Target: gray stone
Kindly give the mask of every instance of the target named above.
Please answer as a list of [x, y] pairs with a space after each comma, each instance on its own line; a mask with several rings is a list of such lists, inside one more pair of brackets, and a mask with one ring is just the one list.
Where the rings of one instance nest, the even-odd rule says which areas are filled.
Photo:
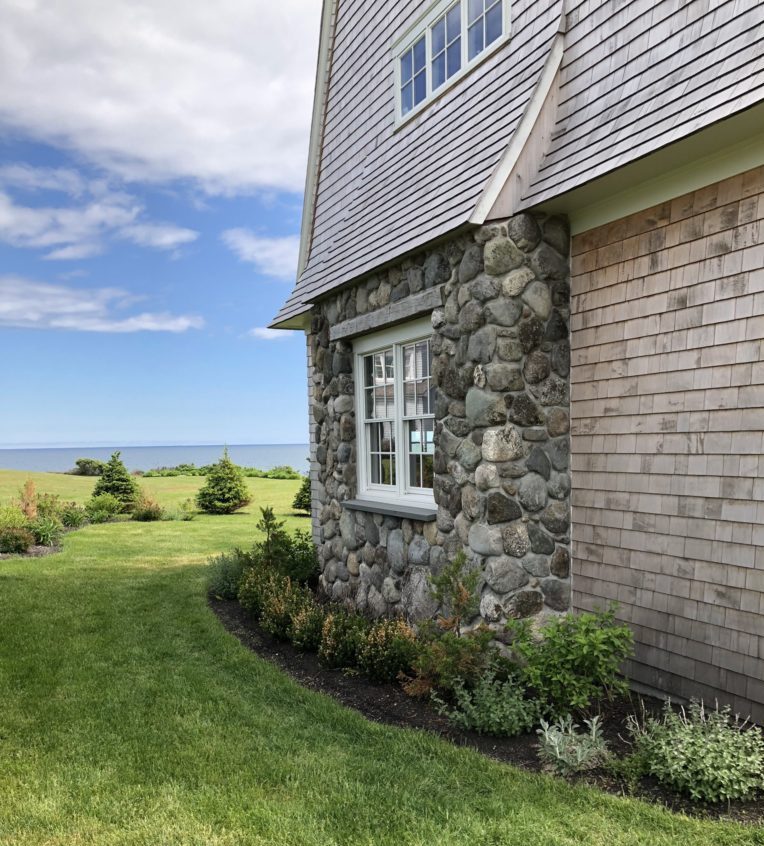
[[542, 523], [552, 534], [559, 535], [563, 535], [568, 531], [570, 524], [570, 518], [568, 504], [564, 501], [554, 501], [547, 506], [542, 513], [540, 518]]
[[570, 249], [570, 231], [567, 223], [562, 217], [553, 216], [544, 221], [543, 228], [543, 238], [549, 244], [562, 256], [568, 256]]
[[498, 276], [509, 272], [521, 266], [525, 260], [522, 252], [510, 239], [503, 237], [497, 237], [488, 242], [484, 249], [484, 261], [485, 271], [491, 275]]
[[481, 462], [481, 450], [470, 438], [465, 438], [460, 445], [457, 451], [457, 458], [461, 465], [468, 470], [473, 470]]
[[528, 573], [535, 578], [543, 578], [549, 575], [550, 571], [549, 558], [545, 555], [532, 554], [527, 556], [522, 562], [523, 566]]
[[437, 602], [433, 597], [426, 569], [421, 567], [414, 567], [403, 588], [401, 600], [403, 608], [408, 619], [414, 622], [430, 619], [437, 611]]
[[524, 445], [519, 432], [514, 426], [506, 425], [507, 426], [487, 429], [483, 434], [482, 449], [482, 456], [485, 461], [496, 462], [512, 461], [521, 457], [524, 453]]
[[492, 277], [482, 274], [478, 278], [473, 281], [469, 288], [471, 296], [475, 299], [483, 302], [492, 299], [497, 296], [499, 289], [499, 283]]
[[430, 570], [434, 575], [438, 575], [442, 570], [446, 563], [446, 558], [444, 549], [439, 546], [433, 546], [430, 551]]
[[343, 414], [340, 420], [340, 436], [343, 441], [351, 441], [355, 439], [355, 422], [353, 416], [350, 414]]
[[431, 317], [431, 323], [432, 327], [436, 330], [442, 327], [446, 322], [446, 318], [444, 309], [440, 308], [433, 311]]
[[518, 486], [518, 497], [525, 510], [533, 513], [543, 509], [547, 501], [546, 481], [540, 476], [534, 473], [530, 473], [523, 477]]
[[556, 345], [552, 351], [552, 366], [554, 371], [563, 378], [568, 378], [570, 370], [570, 344], [566, 341]]
[[454, 519], [447, 508], [439, 506], [437, 511], [436, 522], [439, 531], [446, 533], [451, 532], [454, 527]]
[[525, 354], [529, 353], [539, 345], [543, 337], [543, 324], [535, 317], [531, 317], [523, 320], [520, 324], [518, 332], [518, 336], [522, 349]]
[[379, 543], [379, 528], [375, 522], [373, 515], [367, 513], [363, 515], [364, 519], [364, 525], [366, 540], [369, 543], [375, 546]]
[[542, 580], [541, 587], [544, 597], [545, 604], [552, 609], [558, 611], [563, 612], [569, 610], [570, 606], [570, 584], [562, 581], [554, 577], [549, 577]]
[[522, 295], [522, 299], [540, 319], [545, 320], [549, 317], [552, 309], [552, 300], [549, 288], [544, 282], [537, 280], [533, 280], [525, 289]]
[[430, 546], [422, 535], [415, 535], [408, 548], [408, 556], [409, 562], [413, 565], [427, 565], [429, 562]]
[[458, 514], [454, 521], [454, 528], [461, 544], [466, 546], [469, 542], [469, 532], [471, 527], [471, 523], [463, 512]]
[[379, 618], [385, 616], [387, 612], [387, 604], [383, 596], [375, 586], [370, 586], [368, 590], [367, 603], [367, 609], [373, 618]]
[[558, 547], [552, 556], [550, 563], [551, 574], [561, 579], [568, 578], [570, 574], [570, 556], [567, 550], [562, 547]]
[[540, 592], [529, 590], [523, 590], [514, 595], [511, 601], [510, 606], [511, 612], [514, 617], [523, 618], [534, 616], [542, 610], [543, 606], [543, 597]]
[[340, 603], [343, 602], [351, 596], [351, 588], [348, 582], [338, 580], [332, 585], [331, 596], [332, 601]]
[[458, 437], [465, 437], [470, 434], [472, 430], [467, 420], [466, 419], [449, 416], [444, 421], [444, 426], [448, 428], [452, 433]]
[[520, 391], [524, 388], [523, 378], [519, 368], [505, 363], [496, 363], [487, 365], [486, 370], [487, 378], [487, 382], [490, 389], [498, 392], [513, 391]]
[[542, 555], [549, 555], [553, 553], [555, 548], [554, 541], [539, 527], [534, 522], [529, 522], [528, 527], [528, 533], [532, 551], [537, 554]]
[[550, 459], [553, 469], [560, 471], [567, 470], [569, 463], [569, 455], [570, 445], [568, 437], [563, 437], [550, 441], [544, 446]]
[[522, 313], [522, 308], [517, 300], [504, 298], [492, 300], [485, 305], [485, 316], [488, 322], [505, 327], [510, 327], [515, 325], [519, 319]]
[[485, 326], [472, 333], [469, 339], [468, 350], [468, 355], [469, 359], [475, 362], [484, 363], [490, 362], [493, 357], [496, 348], [497, 338], [496, 328], [493, 326]]
[[473, 332], [483, 325], [485, 319], [483, 306], [478, 302], [471, 300], [459, 310], [458, 317], [458, 323], [460, 328], [466, 332]]
[[349, 462], [352, 456], [352, 445], [348, 442], [344, 441], [339, 444], [336, 455], [338, 464], [343, 464]]
[[488, 559], [485, 569], [485, 576], [486, 582], [491, 589], [500, 594], [504, 594], [518, 589], [528, 583], [529, 577], [520, 563], [506, 556]]
[[489, 622], [496, 622], [505, 616], [505, 610], [503, 606], [501, 597], [489, 589], [484, 589], [481, 597], [479, 606], [480, 614], [484, 621]]
[[519, 519], [523, 514], [517, 502], [505, 495], [501, 491], [495, 490], [489, 493], [486, 498], [486, 507], [487, 519], [490, 524], [504, 523]]
[[347, 549], [352, 550], [357, 549], [359, 545], [356, 530], [356, 524], [354, 515], [351, 511], [344, 509], [340, 517], [339, 526], [342, 541]]
[[401, 600], [400, 582], [388, 576], [383, 582], [381, 594], [387, 604], [395, 604]]
[[547, 416], [547, 431], [551, 437], [557, 437], [568, 433], [570, 425], [569, 416], [568, 412], [561, 408], [555, 408], [550, 410]]
[[523, 356], [523, 349], [519, 340], [507, 337], [499, 337], [497, 340], [497, 351], [498, 357], [505, 361], [516, 362], [521, 360]]
[[542, 242], [530, 257], [530, 265], [537, 277], [543, 280], [557, 280], [567, 278], [569, 271], [569, 267], [568, 260], [547, 244]]
[[465, 485], [461, 491], [461, 496], [462, 510], [465, 516], [471, 521], [478, 519], [482, 514], [484, 505], [483, 501], [475, 487], [471, 485]]
[[476, 277], [483, 269], [483, 250], [481, 246], [477, 244], [472, 244], [465, 252], [460, 263], [458, 272], [459, 282], [463, 284], [470, 281]]
[[545, 418], [536, 404], [527, 394], [523, 393], [515, 395], [512, 399], [511, 407], [509, 413], [509, 418], [511, 422], [521, 426], [530, 426], [543, 423], [545, 422]]
[[536, 446], [532, 450], [525, 464], [529, 470], [541, 476], [547, 481], [549, 481], [551, 470], [551, 463], [548, 457], [540, 447]]
[[508, 235], [517, 246], [525, 252], [530, 252], [537, 246], [541, 239], [542, 235], [541, 230], [536, 220], [531, 214], [525, 213], [513, 216], [507, 223]]
[[340, 395], [334, 401], [334, 410], [335, 414], [342, 414], [353, 410], [354, 404], [352, 396]]
[[547, 487], [549, 495], [554, 499], [564, 499], [570, 494], [571, 488], [571, 481], [569, 475], [564, 472], [559, 473], [553, 473]]
[[423, 535], [425, 539], [430, 546], [436, 545], [438, 542], [438, 537], [439, 533], [437, 525], [435, 521], [430, 521], [423, 524]]
[[506, 274], [501, 280], [503, 295], [510, 298], [518, 296], [522, 293], [525, 288], [535, 277], [532, 271], [528, 267], [523, 267]]
[[498, 471], [496, 467], [492, 464], [482, 464], [475, 470], [475, 483], [478, 489], [482, 491], [486, 491], [499, 486], [500, 482]]
[[568, 327], [559, 311], [556, 308], [552, 313], [548, 321], [544, 334], [544, 340], [552, 342], [563, 340], [568, 338]]
[[523, 365], [523, 374], [527, 382], [531, 384], [535, 384], [544, 380], [549, 376], [551, 368], [550, 360], [546, 354], [539, 350], [534, 350], [527, 356]]
[[485, 371], [482, 364], [477, 364], [474, 370], [473, 380], [473, 384], [477, 387], [484, 388], [486, 385], [487, 379]]
[[521, 558], [527, 553], [530, 548], [530, 542], [526, 526], [522, 522], [518, 521], [506, 526], [502, 529], [502, 537], [505, 553], [515, 558]]
[[569, 389], [567, 381], [563, 380], [553, 373], [550, 377], [539, 384], [530, 388], [531, 391], [542, 406], [566, 406], [569, 402]]
[[403, 537], [403, 532], [399, 529], [389, 532], [387, 547], [387, 560], [393, 572], [401, 574], [405, 571], [406, 565], [406, 552]]
[[442, 253], [436, 252], [429, 255], [424, 264], [424, 272], [425, 286], [429, 288], [448, 281], [451, 275], [451, 267], [446, 257]]
[[501, 555], [503, 551], [503, 545], [501, 531], [499, 528], [477, 523], [472, 525], [469, 531], [468, 542], [471, 549], [476, 553], [480, 555]]
[[444, 426], [441, 430], [437, 443], [441, 450], [442, 450], [449, 456], [454, 458], [461, 443], [461, 439], [452, 434], [449, 429]]
[[543, 442], [548, 440], [548, 435], [546, 431], [543, 427], [526, 427], [523, 431], [523, 439], [535, 443]]
[[397, 302], [409, 297], [411, 293], [408, 281], [402, 281], [392, 289], [390, 297], [391, 302]]
[[493, 426], [502, 423], [506, 420], [506, 407], [502, 396], [473, 387], [468, 391], [466, 401], [466, 410], [467, 418], [473, 427]]

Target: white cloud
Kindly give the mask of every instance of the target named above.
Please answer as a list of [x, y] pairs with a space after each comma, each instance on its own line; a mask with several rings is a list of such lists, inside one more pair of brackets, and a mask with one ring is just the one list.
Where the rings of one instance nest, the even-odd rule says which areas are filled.
[[135, 301], [126, 291], [114, 288], [79, 289], [61, 285], [53, 285], [15, 276], [0, 276], [0, 326], [24, 328], [55, 329], [108, 333], [129, 333], [143, 331], [178, 333], [203, 328], [204, 320], [197, 316], [147, 312], [123, 317], [119, 312]]
[[118, 232], [119, 236], [140, 246], [150, 247], [158, 249], [173, 249], [196, 240], [199, 233], [190, 229], [168, 224], [143, 224], [135, 224], [124, 227]]
[[272, 238], [260, 236], [245, 228], [233, 228], [223, 232], [221, 237], [226, 246], [236, 254], [241, 261], [254, 264], [258, 271], [265, 275], [292, 282], [296, 274], [299, 250], [299, 236], [289, 236]]
[[270, 341], [273, 340], [281, 340], [288, 339], [292, 334], [291, 332], [283, 330], [278, 330], [265, 327], [255, 327], [248, 332], [248, 335], [257, 339]]
[[266, 189], [301, 191], [304, 181], [321, 3], [316, 0], [279, 0], [278, 4], [243, 0], [69, 0], [65, 3], [15, 2], [3, 2], [0, 35], [0, 125], [38, 140], [74, 150], [95, 163], [130, 180], [161, 181], [186, 178], [211, 193], [229, 194]]
[[86, 189], [86, 183], [78, 171], [68, 168], [35, 167], [21, 163], [0, 166], [0, 185], [18, 188], [29, 191], [46, 190], [62, 192], [74, 196], [80, 196]]

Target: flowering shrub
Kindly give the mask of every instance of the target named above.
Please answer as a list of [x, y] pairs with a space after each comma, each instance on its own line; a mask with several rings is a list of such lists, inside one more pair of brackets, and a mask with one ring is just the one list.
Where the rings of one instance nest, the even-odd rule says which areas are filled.
[[358, 653], [358, 668], [373, 681], [386, 682], [394, 681], [400, 674], [410, 672], [417, 649], [415, 632], [405, 621], [398, 619], [394, 620], [382, 620], [372, 625], [360, 646]]

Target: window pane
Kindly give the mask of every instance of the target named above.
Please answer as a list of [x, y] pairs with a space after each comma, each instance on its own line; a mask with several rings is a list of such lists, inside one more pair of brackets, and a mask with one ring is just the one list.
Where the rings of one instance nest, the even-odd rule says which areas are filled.
[[434, 91], [441, 86], [446, 80], [446, 53], [443, 52], [433, 60], [432, 67], [432, 87]]
[[413, 487], [422, 487], [421, 470], [421, 459], [419, 455], [410, 455], [409, 460], [409, 484]]
[[461, 3], [457, 3], [447, 14], [447, 42], [449, 43], [461, 34]]
[[485, 40], [486, 46], [493, 42], [501, 36], [503, 27], [502, 16], [502, 2], [500, 0], [486, 13], [485, 22], [486, 35]]
[[445, 49], [446, 43], [446, 19], [443, 17], [435, 23], [431, 30], [431, 54], [433, 58], [435, 57]]
[[424, 452], [430, 455], [434, 455], [434, 419], [426, 419], [422, 421], [423, 437], [423, 446]]
[[394, 379], [394, 368], [393, 349], [385, 350], [384, 356], [385, 372], [385, 378], [388, 382]]
[[483, 50], [483, 20], [482, 16], [479, 20], [468, 28], [468, 56], [470, 60], [474, 58]]
[[424, 68], [426, 63], [426, 40], [424, 36], [422, 36], [413, 47], [413, 61], [414, 67], [413, 69], [415, 74]]
[[412, 63], [412, 51], [408, 50], [401, 58], [401, 82], [404, 84], [410, 80], [413, 74]]
[[382, 475], [381, 484], [388, 485], [395, 485], [396, 481], [395, 474], [395, 460], [394, 456], [389, 456], [383, 455], [381, 458], [381, 463]]
[[469, 0], [468, 5], [468, 23], [472, 23], [478, 19], [483, 14], [484, 8], [483, 0]]
[[429, 342], [425, 341], [417, 344], [416, 347], [416, 354], [415, 358], [416, 364], [416, 378], [421, 378], [429, 376]]
[[433, 478], [434, 474], [433, 469], [433, 459], [432, 455], [423, 455], [421, 459], [422, 465], [422, 480], [421, 487], [431, 489], [433, 488]]
[[461, 67], [461, 38], [459, 37], [448, 47], [447, 54], [447, 71], [446, 75], [448, 79], [455, 74]]
[[401, 113], [405, 115], [407, 113], [413, 108], [413, 83], [410, 82], [401, 89]]
[[426, 73], [423, 71], [417, 75], [414, 80], [414, 101], [415, 105], [418, 104], [424, 100], [426, 96]]

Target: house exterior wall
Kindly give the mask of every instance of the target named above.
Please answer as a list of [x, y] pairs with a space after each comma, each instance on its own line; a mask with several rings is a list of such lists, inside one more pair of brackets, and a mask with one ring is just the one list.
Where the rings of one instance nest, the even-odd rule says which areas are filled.
[[715, 698], [725, 691], [734, 708], [764, 722], [764, 231], [764, 168], [759, 168], [576, 236], [572, 241], [571, 318], [571, 426], [574, 607], [587, 610], [617, 599], [621, 616], [635, 630], [636, 654], [628, 670], [636, 681], [676, 695]]
[[[510, 615], [524, 616], [568, 610], [570, 597], [569, 532], [569, 291], [568, 268], [569, 236], [565, 221], [522, 215], [457, 237], [319, 302], [314, 308], [310, 333], [312, 413], [314, 423], [317, 513], [314, 527], [321, 569], [321, 588], [335, 600], [347, 601], [375, 616], [400, 613], [416, 621], [436, 613], [427, 578], [463, 548], [474, 566], [482, 570], [480, 616], [491, 625]], [[357, 322], [380, 329], [383, 315], [398, 314], [428, 291], [440, 305], [432, 311], [433, 380], [436, 385], [434, 483], [436, 514], [427, 522], [343, 507], [358, 495], [352, 337], [338, 337], [339, 329]]]

